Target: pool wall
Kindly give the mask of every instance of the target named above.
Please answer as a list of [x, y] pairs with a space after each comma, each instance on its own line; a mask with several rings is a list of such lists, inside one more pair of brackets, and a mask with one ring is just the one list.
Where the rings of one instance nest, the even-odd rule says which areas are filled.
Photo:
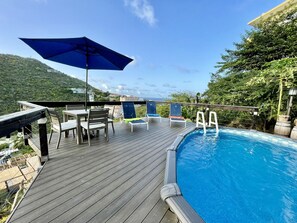
[[[167, 150], [167, 156], [165, 174], [164, 181], [164, 185], [160, 192], [162, 200], [168, 204], [170, 208], [177, 216], [182, 223], [200, 223], [205, 222], [195, 211], [183, 197], [177, 183], [176, 164], [176, 153], [179, 145], [186, 136], [192, 132], [199, 129], [195, 127], [188, 130], [178, 135], [173, 143]], [[237, 129], [229, 128], [222, 128], [226, 132], [230, 132], [234, 134], [243, 135], [250, 137], [255, 137], [260, 139], [266, 141], [277, 143], [281, 145], [287, 146], [291, 146], [292, 148], [297, 149], [297, 145], [296, 141], [283, 136], [265, 133], [254, 130]], [[208, 131], [213, 131], [209, 129]]]
[[167, 156], [165, 174], [164, 181], [164, 185], [160, 192], [162, 200], [166, 202], [169, 206], [172, 211], [176, 214], [179, 220], [183, 223], [203, 223], [204, 221], [195, 211], [184, 198], [181, 193], [179, 187], [177, 183], [176, 166], [176, 155], [177, 149], [179, 145], [187, 134], [197, 129], [196, 128], [192, 128], [180, 134], [179, 134], [171, 146], [167, 150]]

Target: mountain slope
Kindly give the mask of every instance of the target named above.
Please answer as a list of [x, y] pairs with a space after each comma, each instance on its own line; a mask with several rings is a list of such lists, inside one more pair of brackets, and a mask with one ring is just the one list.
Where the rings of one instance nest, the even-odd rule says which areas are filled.
[[[71, 88], [85, 88], [85, 82], [55, 70], [35, 59], [29, 58], [24, 58], [19, 56], [4, 54], [0, 54], [0, 115], [6, 114], [18, 110], [17, 102], [22, 100], [27, 101], [84, 101], [84, 94], [73, 94]], [[89, 86], [91, 88], [96, 91], [93, 87]]]

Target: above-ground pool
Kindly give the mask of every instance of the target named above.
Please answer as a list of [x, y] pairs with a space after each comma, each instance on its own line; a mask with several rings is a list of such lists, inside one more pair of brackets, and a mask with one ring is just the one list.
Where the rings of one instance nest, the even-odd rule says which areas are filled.
[[207, 131], [205, 136], [201, 130], [195, 130], [186, 135], [180, 142], [176, 151], [176, 165], [177, 183], [183, 197], [202, 218], [206, 223], [219, 222], [297, 222], [297, 143], [289, 139], [251, 131], [227, 129], [221, 129], [218, 135], [213, 131]]

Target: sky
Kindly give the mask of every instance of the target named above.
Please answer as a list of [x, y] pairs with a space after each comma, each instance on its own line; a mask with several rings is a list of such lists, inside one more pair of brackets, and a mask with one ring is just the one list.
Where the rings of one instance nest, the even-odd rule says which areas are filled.
[[226, 49], [234, 49], [234, 43], [239, 42], [246, 31], [252, 29], [247, 23], [284, 1], [280, 0], [182, 0], [80, 0], [0, 0], [0, 54], [10, 54], [37, 59], [55, 69], [78, 79], [85, 80], [85, 73], [84, 69], [72, 67], [43, 59], [43, 58], [18, 38], [68, 38], [85, 36], [109, 48], [133, 59], [132, 63], [128, 64], [123, 71], [89, 70], [89, 84], [101, 90], [123, 95], [130, 95], [148, 98], [168, 98], [172, 93], [186, 92], [194, 95], [198, 92], [202, 93], [206, 90], [212, 74], [216, 71], [216, 63], [220, 61]]

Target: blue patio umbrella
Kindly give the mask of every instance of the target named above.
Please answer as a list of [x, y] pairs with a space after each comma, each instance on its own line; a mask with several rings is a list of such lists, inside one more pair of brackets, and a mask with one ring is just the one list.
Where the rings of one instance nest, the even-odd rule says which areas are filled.
[[87, 106], [88, 77], [88, 69], [115, 70], [123, 70], [127, 64], [128, 64], [134, 59], [132, 59], [114, 51], [87, 38], [88, 37], [80, 37], [78, 38], [19, 38], [27, 44], [32, 48], [45, 59], [51, 60], [60, 63], [72, 66], [86, 69], [85, 98], [85, 109]]

